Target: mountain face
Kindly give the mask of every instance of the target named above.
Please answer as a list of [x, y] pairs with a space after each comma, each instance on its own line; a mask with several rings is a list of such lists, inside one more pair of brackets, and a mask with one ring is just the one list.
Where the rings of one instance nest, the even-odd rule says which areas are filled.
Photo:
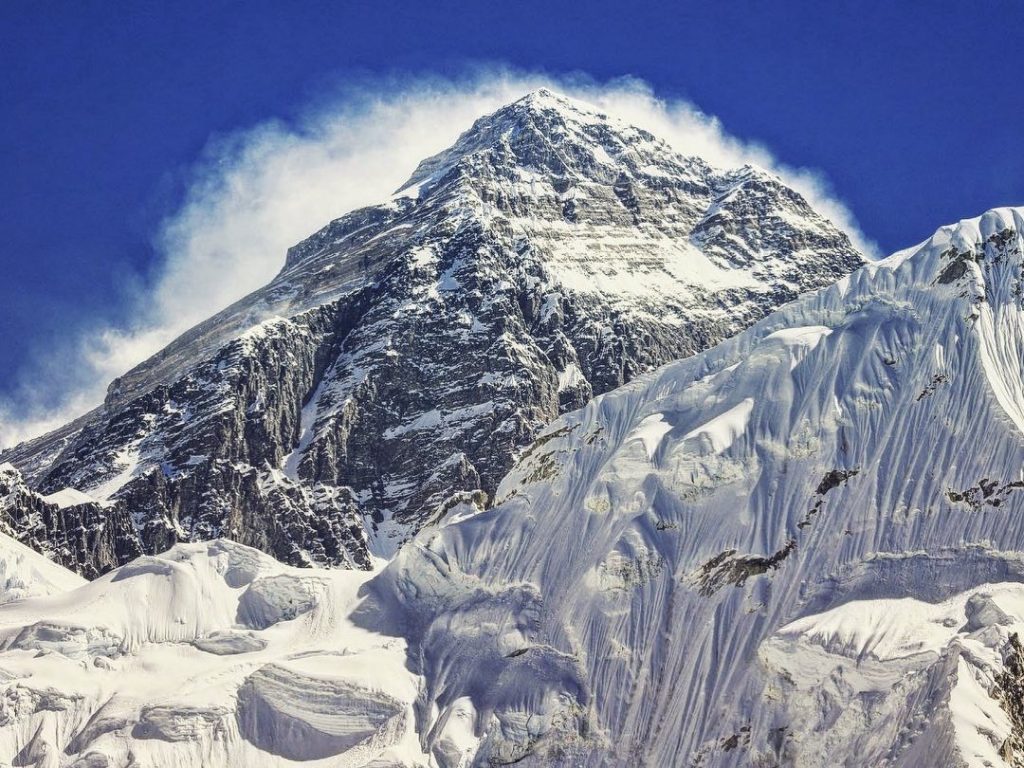
[[351, 212], [290, 250], [283, 270], [271, 283], [183, 335], [154, 357], [111, 384], [103, 406], [59, 431], [9, 450], [0, 458], [18, 468], [22, 476], [1, 481], [21, 489], [0, 498], [0, 514], [10, 534], [88, 576], [179, 542], [227, 536], [293, 564], [370, 568], [372, 555], [390, 556], [407, 537], [466, 502], [483, 510], [522, 449], [552, 420], [668, 361], [708, 348], [805, 291], [831, 283], [863, 262], [846, 237], [776, 178], [754, 168], [720, 169], [676, 153], [654, 136], [545, 91], [539, 91], [476, 122], [450, 149], [421, 163], [407, 184], [385, 204]]
[[71, 591], [0, 606], [0, 750], [26, 765], [133, 765], [536, 766], [1018, 766], [1024, 751], [1024, 348], [1024, 209], [1001, 209], [938, 231], [930, 240], [791, 303], [711, 350], [644, 374], [554, 421], [521, 454], [486, 511], [464, 498], [435, 526], [426, 526], [379, 571], [291, 568], [234, 541], [180, 544], [160, 556], [144, 557]]
[[[788, 765], [1019, 766], [1024, 745], [1021, 699], [1024, 679], [1024, 399], [1024, 209], [1001, 209], [941, 230], [925, 244], [864, 268], [827, 289], [796, 301], [711, 351], [663, 367], [599, 398], [546, 429], [499, 486], [496, 507], [421, 533], [374, 582], [361, 618], [367, 627], [393, 628], [410, 643], [410, 664], [426, 680], [421, 697], [428, 743], [467, 696], [482, 721], [479, 764], [498, 754], [527, 763], [711, 766]], [[502, 681], [517, 680], [511, 697]]]

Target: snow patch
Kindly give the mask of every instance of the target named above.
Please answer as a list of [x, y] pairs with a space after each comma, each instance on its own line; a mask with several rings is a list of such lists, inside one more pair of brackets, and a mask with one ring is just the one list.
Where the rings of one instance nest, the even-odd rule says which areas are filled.
[[722, 414], [693, 429], [684, 435], [683, 440], [702, 438], [707, 441], [713, 453], [720, 453], [732, 445], [734, 441], [746, 431], [755, 402], [753, 398], [748, 397]]
[[772, 340], [779, 341], [789, 349], [791, 357], [790, 370], [794, 369], [810, 351], [814, 350], [822, 339], [830, 335], [834, 330], [826, 326], [816, 325], [782, 329], [767, 335], [765, 341]]
[[84, 504], [95, 503], [98, 501], [91, 496], [76, 489], [68, 487], [41, 497], [47, 503], [56, 505], [61, 509], [67, 508]]
[[559, 373], [558, 380], [558, 391], [560, 392], [573, 389], [586, 381], [584, 376], [581, 370], [577, 364], [573, 362], [568, 364], [564, 370]]
[[664, 414], [658, 413], [649, 416], [642, 420], [635, 430], [627, 437], [626, 442], [639, 441], [643, 444], [648, 460], [652, 460], [666, 434], [671, 431], [673, 425], [667, 421]]

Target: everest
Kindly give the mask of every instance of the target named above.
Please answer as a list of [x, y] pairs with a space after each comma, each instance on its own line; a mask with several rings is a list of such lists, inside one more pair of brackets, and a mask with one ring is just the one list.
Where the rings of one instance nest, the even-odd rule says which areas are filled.
[[1001, 208], [940, 228], [925, 242], [867, 264], [842, 233], [775, 178], [754, 168], [716, 169], [594, 109], [542, 90], [481, 119], [448, 150], [423, 162], [389, 202], [345, 215], [290, 251], [280, 276], [113, 383], [103, 406], [62, 429], [4, 453], [0, 477], [0, 762], [37, 768], [134, 768], [144, 766], [463, 768], [471, 766], [903, 767], [1017, 768], [1024, 759], [1024, 208]]
[[753, 167], [722, 169], [676, 151], [646, 132], [542, 89], [479, 120], [449, 149], [422, 162], [392, 200], [344, 215], [289, 251], [282, 271], [270, 284], [184, 334], [157, 355], [113, 382], [101, 407], [65, 427], [0, 455], [15, 470], [0, 474], [0, 521], [9, 535], [91, 579], [140, 555], [160, 553], [175, 543], [228, 537], [294, 565], [326, 565], [365, 569], [462, 504], [488, 508], [502, 479], [540, 430], [559, 416], [667, 362], [701, 351], [733, 335], [799, 294], [834, 282], [864, 262], [845, 235], [776, 178]]

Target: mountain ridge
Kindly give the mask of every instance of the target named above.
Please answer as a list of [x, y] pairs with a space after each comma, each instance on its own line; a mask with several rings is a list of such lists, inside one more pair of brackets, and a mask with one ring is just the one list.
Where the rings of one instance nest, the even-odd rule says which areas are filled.
[[[633, 380], [552, 424], [501, 484], [498, 506], [437, 530], [425, 529], [374, 582], [378, 604], [365, 613], [401, 630], [428, 685], [424, 697], [441, 711], [467, 691], [487, 689], [479, 675], [502, 675], [501, 648], [529, 646], [559, 670], [531, 684], [549, 693], [529, 711], [552, 726], [531, 750], [523, 733], [518, 743], [537, 765], [557, 754], [557, 743], [592, 738], [576, 764], [828, 765], [861, 764], [922, 765], [939, 753], [962, 765], [994, 765], [1021, 737], [1010, 698], [1020, 690], [1013, 635], [1024, 626], [1021, 567], [1024, 436], [1010, 403], [1020, 403], [1020, 367], [991, 365], [1022, 358], [1024, 315], [1019, 288], [1024, 270], [1024, 209], [1000, 209], [940, 230], [931, 239], [780, 309], [732, 340]], [[568, 716], [574, 710], [593, 713], [586, 725]], [[905, 623], [892, 611], [917, 605]], [[507, 632], [478, 630], [484, 618]], [[517, 585], [525, 585], [530, 599], [513, 597]], [[915, 646], [914, 630], [930, 639]]]

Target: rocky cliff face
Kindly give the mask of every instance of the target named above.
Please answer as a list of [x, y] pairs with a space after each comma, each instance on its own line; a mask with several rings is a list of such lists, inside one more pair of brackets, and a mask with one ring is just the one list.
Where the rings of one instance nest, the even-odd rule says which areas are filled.
[[[554, 418], [668, 361], [697, 352], [741, 330], [784, 302], [845, 275], [862, 262], [847, 238], [779, 180], [754, 168], [722, 169], [677, 153], [651, 135], [542, 90], [477, 121], [451, 149], [423, 162], [393, 200], [343, 216], [289, 251], [284, 269], [270, 284], [202, 324], [114, 383], [102, 407], [60, 431], [10, 450], [2, 457], [21, 471], [27, 490], [2, 506], [10, 532], [85, 574], [96, 575], [142, 552], [161, 551], [173, 542], [227, 536], [291, 563], [368, 567], [374, 554], [390, 555], [405, 538], [463, 502], [484, 508], [520, 451]], [[74, 505], [46, 507], [39, 497], [71, 490], [81, 494]]]

